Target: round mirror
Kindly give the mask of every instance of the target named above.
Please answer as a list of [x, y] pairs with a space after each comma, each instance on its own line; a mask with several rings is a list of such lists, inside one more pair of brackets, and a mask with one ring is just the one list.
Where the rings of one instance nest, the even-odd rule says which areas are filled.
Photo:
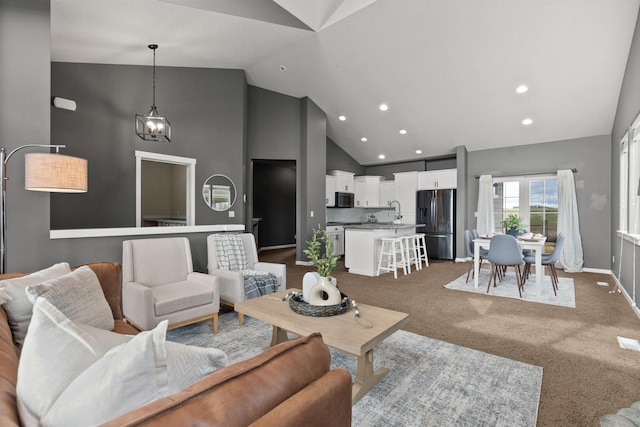
[[224, 175], [218, 174], [214, 174], [205, 181], [202, 192], [204, 201], [210, 208], [216, 211], [225, 211], [231, 208], [235, 202], [236, 198], [236, 187], [231, 179]]

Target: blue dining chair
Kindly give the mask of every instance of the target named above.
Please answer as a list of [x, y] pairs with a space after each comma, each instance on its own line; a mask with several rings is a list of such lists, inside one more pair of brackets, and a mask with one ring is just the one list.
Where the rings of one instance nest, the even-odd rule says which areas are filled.
[[[558, 277], [555, 265], [559, 260], [566, 237], [564, 233], [560, 232], [557, 237], [556, 244], [553, 253], [549, 254], [543, 254], [541, 263], [543, 267], [548, 269], [555, 295], [557, 296], [558, 284]], [[524, 260], [526, 264], [524, 270], [524, 277], [528, 279], [530, 272], [531, 264], [535, 264], [535, 254], [524, 255]]]
[[[473, 240], [476, 238], [471, 230], [465, 230], [464, 234], [465, 236], [466, 256], [474, 259], [474, 245]], [[479, 268], [482, 268], [482, 263], [488, 254], [488, 252], [486, 249], [480, 248], [479, 259]], [[474, 265], [473, 260], [467, 273], [466, 283], [468, 283], [469, 278], [470, 274], [474, 271]]]
[[488, 294], [492, 280], [495, 288], [497, 282], [496, 277], [509, 266], [513, 266], [515, 271], [519, 294], [522, 299], [523, 278], [522, 271], [520, 267], [525, 264], [520, 248], [514, 236], [506, 235], [496, 235], [492, 237], [488, 254], [487, 259], [491, 264], [492, 270], [487, 289]]

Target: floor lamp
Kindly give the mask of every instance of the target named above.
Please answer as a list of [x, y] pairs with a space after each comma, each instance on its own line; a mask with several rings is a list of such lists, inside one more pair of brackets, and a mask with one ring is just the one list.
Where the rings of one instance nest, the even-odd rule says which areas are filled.
[[87, 163], [85, 159], [57, 154], [60, 148], [65, 148], [65, 145], [50, 145], [28, 144], [17, 148], [7, 154], [5, 148], [0, 148], [0, 174], [2, 182], [2, 190], [0, 200], [0, 249], [1, 255], [0, 274], [7, 273], [7, 248], [6, 225], [6, 199], [7, 163], [14, 153], [25, 148], [55, 148], [57, 153], [30, 153], [25, 155], [25, 189], [35, 191], [73, 193], [87, 192]]

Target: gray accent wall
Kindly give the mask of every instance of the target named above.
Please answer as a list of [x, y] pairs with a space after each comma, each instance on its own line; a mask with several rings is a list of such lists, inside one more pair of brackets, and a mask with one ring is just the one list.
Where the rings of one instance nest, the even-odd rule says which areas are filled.
[[[610, 239], [615, 261], [609, 255], [608, 264], [617, 277], [620, 271], [619, 280], [629, 296], [638, 295], [635, 304], [640, 300], [640, 293], [637, 289], [640, 285], [640, 269], [634, 268], [640, 262], [640, 251], [634, 249], [633, 243], [626, 241], [622, 242], [616, 231], [619, 227], [620, 203], [620, 163], [619, 159], [620, 141], [640, 112], [640, 14], [639, 14], [631, 46], [618, 103], [610, 142], [611, 174], [612, 181], [611, 192], [611, 210]], [[637, 270], [635, 279], [633, 275], [634, 269]], [[634, 281], [636, 285], [635, 293], [633, 287]], [[622, 260], [619, 256], [622, 251]]]
[[[52, 194], [51, 199], [51, 224], [53, 229], [135, 227], [136, 150], [192, 158], [196, 159], [196, 194], [200, 195], [200, 189], [207, 178], [214, 174], [226, 175], [233, 180], [239, 195], [244, 193], [243, 155], [245, 127], [246, 80], [243, 70], [230, 70], [172, 67], [156, 67], [156, 103], [159, 113], [165, 115], [172, 123], [172, 141], [168, 143], [145, 141], [134, 134], [134, 115], [148, 112], [152, 101], [152, 67], [145, 66], [63, 63], [51, 63], [52, 95], [73, 99], [78, 103], [76, 112], [51, 108], [51, 140], [53, 144], [66, 144], [65, 154], [86, 158], [89, 163], [89, 191], [84, 194]], [[230, 219], [227, 212], [217, 212], [208, 208], [200, 196], [195, 199], [195, 225], [224, 224], [244, 224], [244, 206], [240, 197], [232, 208], [237, 214]]]
[[[306, 256], [302, 251], [306, 246], [305, 241], [311, 237], [312, 229], [320, 223], [324, 227], [325, 218], [326, 133], [326, 114], [309, 98], [296, 98], [249, 85], [248, 96], [248, 161], [261, 160], [296, 160], [296, 257], [298, 261], [306, 261]], [[253, 200], [253, 189], [249, 187], [247, 195], [247, 219], [254, 213]], [[250, 169], [247, 182], [253, 183], [253, 173]]]
[[611, 177], [609, 165], [611, 156], [609, 134], [561, 141], [467, 152], [466, 204], [468, 205], [467, 216], [468, 228], [475, 228], [476, 220], [474, 214], [477, 208], [478, 190], [478, 181], [476, 175], [490, 174], [494, 176], [509, 176], [536, 173], [553, 173], [560, 169], [577, 168], [578, 172], [574, 175], [584, 256], [584, 268], [609, 269], [611, 256]]

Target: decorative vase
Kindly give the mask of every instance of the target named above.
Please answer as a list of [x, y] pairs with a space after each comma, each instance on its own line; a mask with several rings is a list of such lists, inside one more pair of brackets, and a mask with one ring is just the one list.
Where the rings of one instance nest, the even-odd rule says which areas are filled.
[[393, 221], [393, 225], [400, 225], [402, 224], [402, 220], [400, 219], [396, 219], [394, 220]]
[[316, 284], [310, 289], [308, 297], [309, 303], [311, 305], [319, 306], [336, 305], [341, 303], [341, 294], [337, 287], [331, 281], [328, 277], [320, 276]]

